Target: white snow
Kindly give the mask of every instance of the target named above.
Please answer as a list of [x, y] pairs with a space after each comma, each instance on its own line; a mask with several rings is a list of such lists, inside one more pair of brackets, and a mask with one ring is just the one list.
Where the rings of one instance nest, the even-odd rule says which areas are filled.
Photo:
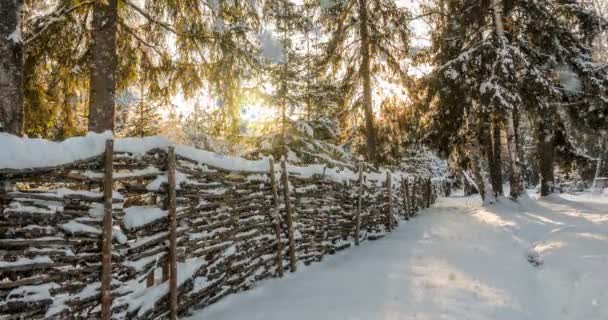
[[[106, 140], [112, 138], [110, 131], [100, 134], [90, 133], [83, 137], [70, 138], [60, 142], [56, 142], [40, 139], [21, 138], [0, 132], [0, 150], [11, 150], [11, 152], [0, 152], [0, 169], [16, 169], [50, 167], [71, 163], [75, 161], [99, 156], [104, 150]], [[259, 160], [249, 160], [235, 156], [222, 155], [188, 146], [171, 144], [167, 139], [160, 137], [147, 137], [143, 138], [130, 138], [114, 139], [114, 152], [122, 152], [140, 155], [155, 149], [165, 150], [170, 146], [174, 145], [176, 154], [214, 168], [237, 172], [254, 173], [267, 173], [269, 169], [269, 162], [266, 157]], [[304, 177], [310, 177], [318, 175], [337, 182], [346, 182], [358, 179], [358, 174], [349, 169], [329, 168], [321, 164], [315, 164], [304, 166], [296, 166], [288, 164], [288, 171]], [[156, 169], [151, 167], [135, 172], [118, 172], [116, 177], [125, 177], [159, 173]], [[377, 182], [385, 181], [386, 175], [386, 170], [382, 169], [377, 173], [366, 173], [367, 179]], [[160, 176], [148, 186], [148, 190], [157, 190], [162, 182], [166, 181], [166, 177]], [[392, 179], [397, 185], [402, 177], [407, 177], [408, 173], [400, 172], [393, 172]], [[176, 173], [177, 184], [188, 181], [186, 176], [180, 173]], [[65, 192], [74, 193], [78, 192], [66, 189]], [[277, 161], [276, 168], [281, 167]], [[116, 197], [121, 197], [116, 192]], [[90, 193], [96, 195], [101, 193]]]
[[[163, 183], [168, 183], [168, 177], [165, 173], [164, 175], [160, 175], [156, 177], [156, 179], [149, 183], [146, 187], [147, 190], [152, 191], [158, 191]], [[177, 190], [181, 189], [181, 187], [182, 183], [186, 183], [190, 181], [188, 178], [188, 176], [176, 170], [175, 173], [175, 186]]]
[[[129, 304], [129, 312], [137, 310], [137, 315], [140, 316], [152, 309], [157, 302], [169, 293], [169, 281], [165, 281], [157, 286], [147, 289], [145, 289], [128, 296]], [[205, 259], [199, 258], [186, 260], [185, 262], [177, 264], [177, 285], [180, 286], [193, 277], [200, 267], [206, 263]]]
[[73, 137], [60, 142], [53, 142], [48, 140], [33, 138], [22, 138], [4, 133], [0, 133], [0, 150], [11, 150], [11, 152], [0, 152], [0, 168], [18, 169], [55, 166], [72, 162], [79, 159], [84, 159], [96, 156], [102, 153], [105, 147], [105, 140], [111, 138], [111, 134], [108, 132], [103, 134], [90, 133], [86, 136], [82, 137]]
[[[525, 197], [518, 203], [502, 198], [497, 205], [483, 207], [479, 198], [458, 196], [441, 199], [435, 207], [426, 210], [379, 241], [365, 242], [360, 246], [326, 258], [323, 262], [299, 269], [297, 273], [263, 282], [251, 291], [230, 296], [196, 313], [188, 319], [241, 320], [377, 319], [526, 320], [608, 320], [608, 277], [606, 271], [608, 260], [608, 198], [596, 197], [591, 202], [588, 194], [578, 195], [555, 195], [541, 201]], [[529, 261], [531, 253], [541, 262], [537, 267]]]
[[153, 222], [162, 218], [167, 217], [168, 211], [152, 206], [132, 206], [134, 207], [124, 208], [125, 214], [123, 220], [123, 224], [126, 229], [131, 229], [140, 227]]
[[18, 28], [16, 28], [7, 38], [7, 40], [9, 40], [16, 44], [19, 43], [23, 42], [21, 30]]
[[570, 95], [580, 93], [582, 89], [582, 84], [577, 74], [572, 71], [568, 66], [562, 66], [558, 68], [557, 67], [556, 71], [559, 83], [566, 92], [566, 93]]
[[97, 228], [72, 220], [67, 223], [60, 225], [60, 228], [65, 231], [72, 234], [79, 233], [90, 233], [96, 235], [101, 235], [102, 231], [98, 228]]

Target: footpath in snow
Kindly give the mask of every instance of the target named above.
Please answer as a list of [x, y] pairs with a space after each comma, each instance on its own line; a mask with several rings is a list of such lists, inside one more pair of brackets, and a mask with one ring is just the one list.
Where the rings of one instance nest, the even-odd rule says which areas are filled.
[[556, 195], [540, 200], [524, 197], [518, 204], [504, 198], [498, 205], [482, 208], [477, 197], [454, 197], [441, 199], [437, 205], [402, 225], [396, 231], [379, 241], [365, 242], [361, 246], [327, 258], [323, 262], [300, 268], [297, 273], [287, 275], [286, 279], [275, 279], [262, 282], [253, 290], [231, 296], [194, 314], [189, 320], [304, 320], [317, 319], [340, 320], [444, 319], [565, 320], [608, 320], [608, 197], [583, 195]]

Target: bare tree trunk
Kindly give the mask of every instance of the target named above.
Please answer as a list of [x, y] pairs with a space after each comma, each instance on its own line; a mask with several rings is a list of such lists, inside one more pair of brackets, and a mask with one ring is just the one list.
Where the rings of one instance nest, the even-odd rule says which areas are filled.
[[108, 0], [106, 1], [95, 1], [92, 24], [93, 28], [92, 35], [91, 60], [89, 113], [88, 117], [89, 121], [88, 127], [90, 131], [101, 132], [114, 129], [115, 98], [116, 94], [116, 83], [115, 72], [117, 65], [116, 40], [117, 20], [117, 0]]
[[516, 199], [520, 195], [524, 193], [523, 178], [521, 164], [517, 144], [517, 127], [514, 120], [513, 113], [515, 111], [508, 111], [507, 114], [506, 124], [507, 128], [507, 146], [510, 169], [510, 198]]
[[[473, 176], [472, 178], [476, 188], [478, 190], [484, 204], [493, 203], [495, 199], [489, 179], [488, 172], [484, 167], [488, 163], [483, 160], [487, 153], [487, 148], [482, 147], [482, 144], [486, 143], [484, 137], [487, 137], [489, 132], [483, 128], [487, 126], [485, 125], [483, 116], [475, 118], [472, 114], [469, 114], [467, 124], [467, 146], [470, 156], [470, 165]], [[476, 126], [469, 126], [474, 123]]]
[[2, 18], [0, 20], [0, 132], [6, 132], [17, 135], [21, 135], [23, 123], [23, 46], [21, 36], [21, 20], [20, 16], [22, 4], [22, 0], [2, 0], [0, 3], [0, 14]]
[[[515, 110], [507, 110], [506, 113], [507, 141], [507, 146], [510, 163], [510, 186], [511, 184], [510, 196], [515, 199], [524, 192], [521, 163], [517, 146], [517, 127], [514, 118], [516, 119]], [[501, 39], [504, 35], [504, 29], [502, 13], [503, 11], [500, 0], [492, 0], [495, 27], [497, 36]]]
[[491, 170], [491, 177], [494, 191], [498, 196], [503, 196], [504, 192], [503, 188], [502, 169], [502, 156], [501, 125], [500, 120], [495, 113], [493, 116], [492, 136], [493, 144], [493, 158]]
[[370, 70], [370, 48], [368, 29], [368, 14], [366, 5], [368, 1], [364, 0], [359, 0], [360, 35], [361, 39], [361, 53], [362, 57], [360, 71], [363, 83], [363, 106], [365, 115], [366, 129], [366, 140], [368, 161], [374, 163], [376, 160], [376, 138], [374, 124], [374, 117], [372, 107], [371, 79]]
[[554, 180], [553, 169], [553, 151], [554, 147], [553, 142], [553, 135], [544, 123], [543, 119], [539, 119], [537, 136], [538, 140], [538, 157], [541, 180], [541, 188], [540, 190], [541, 196], [547, 196], [551, 194]]
[[[478, 146], [480, 163], [479, 162], [480, 177], [483, 181], [485, 194], [483, 195], [483, 199], [491, 203], [495, 201], [496, 196], [496, 192], [494, 188], [495, 183], [493, 174], [495, 165], [494, 163], [495, 159], [492, 144], [492, 136], [491, 129], [488, 117], [484, 113], [479, 120], [478, 131], [478, 136], [479, 142]], [[485, 157], [485, 161], [481, 159]]]

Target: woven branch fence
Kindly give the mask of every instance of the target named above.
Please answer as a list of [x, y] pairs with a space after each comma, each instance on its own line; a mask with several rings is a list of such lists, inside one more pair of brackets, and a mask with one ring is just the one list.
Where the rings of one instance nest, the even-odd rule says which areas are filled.
[[175, 153], [173, 148], [149, 150], [142, 154], [114, 151], [112, 140], [107, 140], [105, 152], [98, 156], [58, 166], [32, 169], [0, 169], [0, 319], [172, 319], [215, 302], [229, 294], [249, 289], [257, 280], [281, 276], [288, 271], [295, 272], [299, 265], [312, 263], [361, 241], [378, 239], [423, 208], [429, 207], [438, 195], [449, 191], [446, 182], [437, 179], [409, 177], [401, 173], [363, 171], [363, 163], [356, 172], [338, 180], [340, 172], [307, 175], [304, 169], [268, 160], [267, 171], [225, 170]]

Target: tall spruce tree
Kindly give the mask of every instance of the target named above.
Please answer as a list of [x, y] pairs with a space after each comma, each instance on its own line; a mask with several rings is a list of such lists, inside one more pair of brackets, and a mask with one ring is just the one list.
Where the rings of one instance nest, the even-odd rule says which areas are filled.
[[[222, 99], [222, 104], [227, 106], [222, 131], [235, 131], [238, 113], [240, 82], [259, 70], [254, 38], [260, 1], [217, 0], [206, 2], [195, 0], [173, 1], [133, 0], [91, 1], [60, 0], [53, 3], [27, 0], [26, 39], [25, 87], [26, 93], [25, 113], [28, 131], [33, 135], [60, 138], [62, 132], [74, 135], [82, 125], [80, 118], [89, 106], [94, 109], [88, 112], [91, 118], [102, 116], [104, 125], [98, 131], [110, 129], [115, 97], [128, 87], [138, 86], [140, 75], [148, 78], [146, 90], [151, 101], [166, 105], [176, 93], [193, 98], [207, 83]], [[99, 40], [95, 38], [99, 30], [106, 30]], [[103, 48], [94, 49], [95, 43], [103, 43]], [[93, 74], [97, 63], [104, 66]], [[116, 44], [114, 50], [108, 48], [112, 43]], [[95, 12], [99, 13], [99, 19], [95, 20]], [[116, 38], [112, 41], [108, 38], [110, 34]], [[111, 19], [101, 19], [108, 14]], [[93, 20], [93, 30], [88, 26]], [[114, 59], [111, 52], [117, 52]], [[110, 84], [114, 75], [114, 85]]]
[[[488, 114], [501, 118], [507, 131], [507, 147], [510, 164], [511, 195], [514, 199], [523, 192], [521, 160], [518, 150], [518, 120], [523, 114], [554, 114], [562, 107], [574, 112], [573, 106], [588, 105], [577, 113], [583, 122], [605, 112], [607, 71], [592, 60], [590, 44], [595, 34], [601, 29], [602, 21], [588, 7], [576, 1], [562, 0], [530, 1], [475, 1], [443, 0], [436, 2], [436, 6], [446, 6], [440, 10], [430, 9], [434, 12], [451, 12], [453, 17], [438, 16], [431, 61], [438, 67], [427, 83], [429, 90], [428, 103], [434, 103], [436, 107], [431, 109], [436, 123], [452, 122], [447, 126], [463, 127], [466, 122], [463, 115], [474, 113], [473, 121], [478, 122], [477, 139], [483, 142], [488, 142]], [[489, 152], [483, 152], [486, 161], [492, 162], [496, 157], [492, 157]], [[545, 166], [552, 161], [542, 161]], [[449, 134], [443, 129], [441, 134]], [[454, 119], [461, 119], [455, 124]]]
[[320, 22], [323, 31], [329, 35], [329, 39], [323, 44], [324, 54], [320, 61], [321, 65], [328, 67], [329, 74], [336, 77], [341, 83], [341, 91], [347, 98], [342, 101], [363, 110], [366, 142], [366, 153], [369, 161], [375, 162], [377, 150], [377, 140], [374, 120], [373, 97], [374, 77], [382, 76], [395, 77], [403, 84], [407, 83], [407, 75], [402, 65], [402, 60], [408, 56], [409, 26], [409, 14], [405, 9], [400, 7], [392, 0], [345, 0], [343, 1], [321, 1], [322, 11]]

